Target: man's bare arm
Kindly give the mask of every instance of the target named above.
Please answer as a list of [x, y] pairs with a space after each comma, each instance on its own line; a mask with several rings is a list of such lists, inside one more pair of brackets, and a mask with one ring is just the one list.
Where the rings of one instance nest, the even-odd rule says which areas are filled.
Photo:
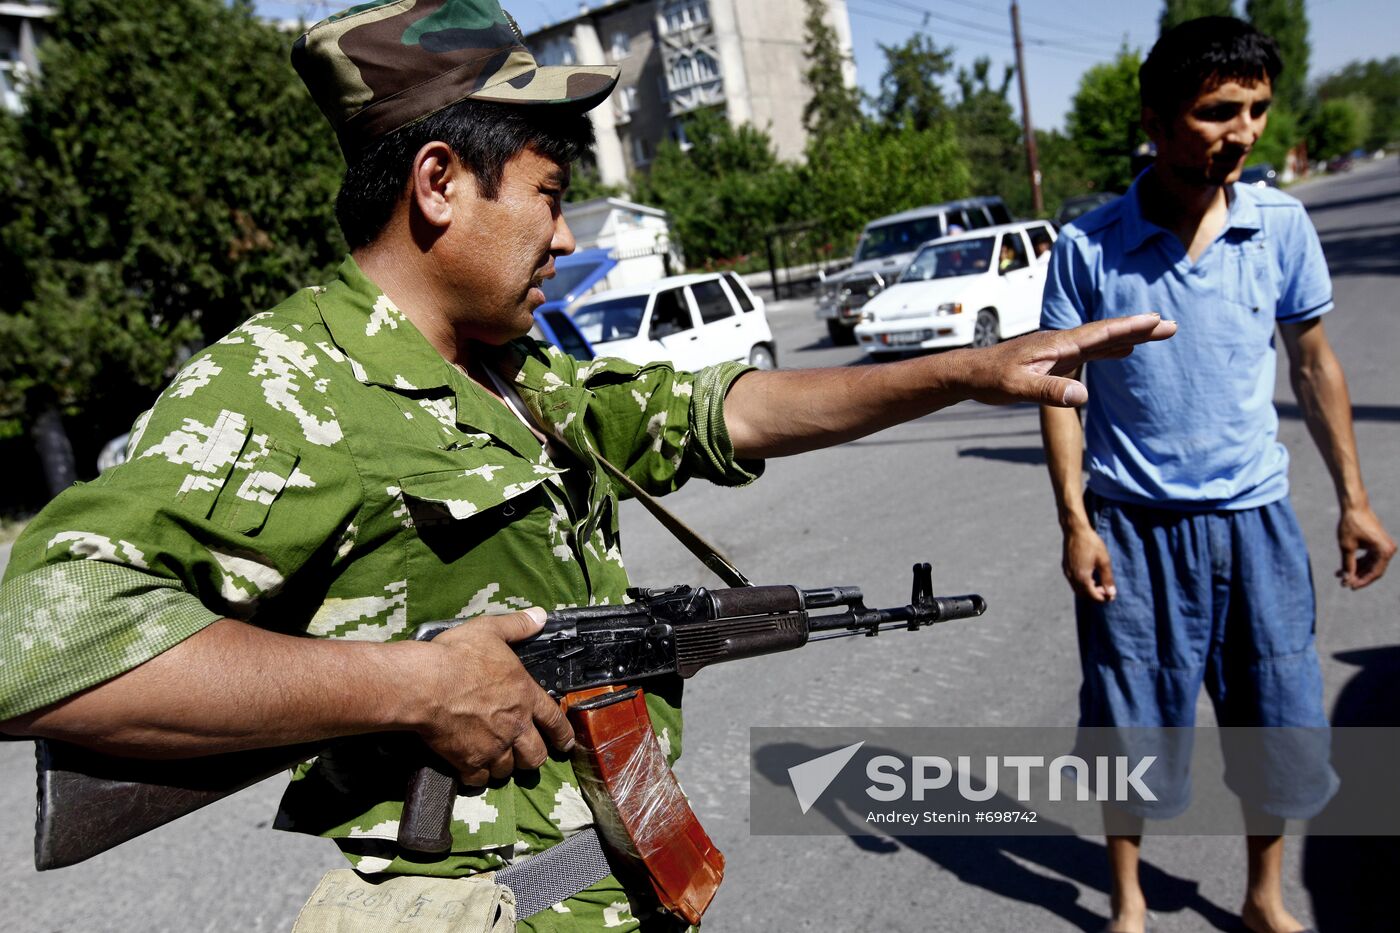
[[1042, 437], [1063, 540], [1062, 570], [1075, 593], [1098, 602], [1110, 601], [1117, 597], [1110, 557], [1102, 540], [1093, 527], [1088, 516], [1083, 494], [1083, 466], [1084, 434], [1079, 412], [1073, 409], [1043, 406], [1040, 415]]
[[503, 778], [516, 769], [537, 767], [546, 757], [545, 741], [562, 750], [572, 745], [572, 731], [558, 707], [524, 670], [508, 644], [537, 633], [545, 615], [539, 610], [485, 618], [426, 642], [409, 641], [386, 644], [292, 637], [229, 619], [220, 620], [145, 663], [113, 679], [40, 710], [0, 723], [0, 732], [65, 740], [104, 752], [130, 757], [173, 758], [299, 743], [379, 731], [416, 731], [444, 758], [459, 768], [466, 783], [485, 784], [488, 777]]
[[1343, 585], [1356, 590], [1380, 579], [1396, 551], [1396, 544], [1372, 510], [1361, 473], [1354, 432], [1350, 398], [1343, 370], [1326, 336], [1321, 318], [1295, 324], [1280, 325], [1280, 332], [1289, 356], [1290, 380], [1307, 426], [1331, 475], [1342, 512], [1337, 531], [1342, 563], [1337, 575]]
[[1124, 356], [1142, 342], [1166, 339], [1175, 333], [1176, 323], [1162, 321], [1154, 314], [1100, 321], [1071, 330], [1035, 333], [986, 349], [956, 351], [874, 366], [750, 373], [735, 382], [725, 401], [725, 423], [737, 455], [743, 459], [783, 456], [843, 443], [969, 399], [995, 404], [1023, 402], [1073, 407], [1087, 401], [1087, 390], [1069, 376], [1087, 360]]

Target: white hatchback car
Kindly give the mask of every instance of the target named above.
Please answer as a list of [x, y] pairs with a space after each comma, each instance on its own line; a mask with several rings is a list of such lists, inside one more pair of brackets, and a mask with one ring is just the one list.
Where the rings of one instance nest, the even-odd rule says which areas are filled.
[[899, 280], [869, 301], [855, 330], [860, 347], [873, 356], [920, 349], [936, 349], [967, 346], [983, 347], [1038, 328], [1046, 265], [1055, 233], [1049, 222], [1031, 222], [996, 226], [926, 242]]
[[607, 291], [590, 297], [571, 312], [575, 323], [599, 356], [611, 356], [642, 364], [658, 361], [671, 361], [678, 369], [693, 370], [725, 361], [744, 361], [764, 370], [776, 366], [776, 349], [762, 300], [756, 297], [738, 275], [728, 272], [673, 276], [652, 283]]

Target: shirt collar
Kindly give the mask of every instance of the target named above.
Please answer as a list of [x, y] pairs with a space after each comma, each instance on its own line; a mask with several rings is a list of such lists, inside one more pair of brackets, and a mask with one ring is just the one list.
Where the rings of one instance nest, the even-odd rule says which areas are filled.
[[[1150, 240], [1159, 235], [1171, 235], [1169, 231], [1145, 218], [1142, 212], [1140, 200], [1140, 187], [1149, 169], [1140, 174], [1122, 199], [1123, 206], [1121, 215], [1125, 249], [1129, 252], [1137, 250]], [[1245, 186], [1231, 184], [1226, 192], [1230, 202], [1225, 226], [1222, 231], [1222, 237], [1227, 231], [1236, 230], [1255, 232], [1261, 230], [1261, 221], [1258, 205]]]
[[336, 345], [349, 359], [353, 373], [360, 382], [404, 391], [437, 389], [450, 385], [449, 364], [379, 287], [364, 274], [352, 257], [347, 256], [337, 271], [337, 278], [316, 296], [322, 319]]

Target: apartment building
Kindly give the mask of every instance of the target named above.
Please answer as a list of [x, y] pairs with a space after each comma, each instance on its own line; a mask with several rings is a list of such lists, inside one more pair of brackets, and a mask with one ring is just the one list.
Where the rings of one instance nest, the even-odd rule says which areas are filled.
[[[609, 103], [591, 112], [597, 137], [595, 156], [600, 178], [607, 184], [622, 184], [630, 172], [646, 169], [663, 140], [674, 137], [684, 143], [680, 118], [702, 107], [721, 108], [732, 124], [750, 123], [769, 132], [781, 158], [800, 159], [808, 139], [801, 118], [809, 93], [804, 81], [803, 28], [807, 8], [803, 0], [618, 0], [589, 9], [581, 5], [579, 15], [528, 34], [525, 41], [542, 65], [609, 63], [619, 65], [622, 77]], [[857, 78], [850, 52], [850, 25], [845, 0], [827, 0], [828, 19], [846, 55], [846, 82], [853, 87]]]
[[44, 21], [54, 15], [54, 7], [42, 3], [20, 2], [0, 2], [0, 105], [13, 112], [19, 112], [21, 105], [19, 89], [28, 76], [38, 74], [37, 46], [43, 35]]

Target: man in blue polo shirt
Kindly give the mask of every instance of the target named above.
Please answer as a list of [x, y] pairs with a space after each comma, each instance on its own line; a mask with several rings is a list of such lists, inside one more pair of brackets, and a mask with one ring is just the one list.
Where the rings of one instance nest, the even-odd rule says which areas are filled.
[[[1067, 226], [1055, 246], [1043, 302], [1042, 326], [1060, 330], [1103, 318], [1152, 311], [1180, 324], [1176, 339], [1089, 366], [1084, 426], [1074, 410], [1043, 410], [1042, 430], [1064, 538], [1064, 571], [1075, 592], [1083, 680], [1080, 723], [1084, 726], [1191, 726], [1203, 684], [1223, 726], [1326, 727], [1320, 668], [1313, 642], [1315, 610], [1307, 550], [1288, 500], [1287, 452], [1277, 440], [1274, 333], [1282, 336], [1300, 409], [1332, 475], [1340, 503], [1341, 584], [1356, 589], [1378, 580], [1397, 547], [1369, 506], [1358, 463], [1346, 382], [1320, 320], [1332, 307], [1331, 283], [1317, 236], [1300, 202], [1277, 191], [1234, 184], [1267, 119], [1273, 81], [1282, 68], [1274, 41], [1233, 17], [1190, 21], [1163, 35], [1140, 70], [1143, 125], [1157, 146], [1157, 158], [1125, 196]], [[1241, 917], [1249, 930], [1289, 933], [1303, 929], [1281, 901], [1282, 819], [1312, 817], [1336, 791], [1337, 778], [1323, 753], [1260, 799], [1245, 799], [1249, 877]], [[1147, 906], [1136, 876], [1143, 815], [1169, 816], [1187, 805], [1188, 784], [1156, 811], [1106, 811], [1113, 883], [1109, 931], [1143, 931]]]

